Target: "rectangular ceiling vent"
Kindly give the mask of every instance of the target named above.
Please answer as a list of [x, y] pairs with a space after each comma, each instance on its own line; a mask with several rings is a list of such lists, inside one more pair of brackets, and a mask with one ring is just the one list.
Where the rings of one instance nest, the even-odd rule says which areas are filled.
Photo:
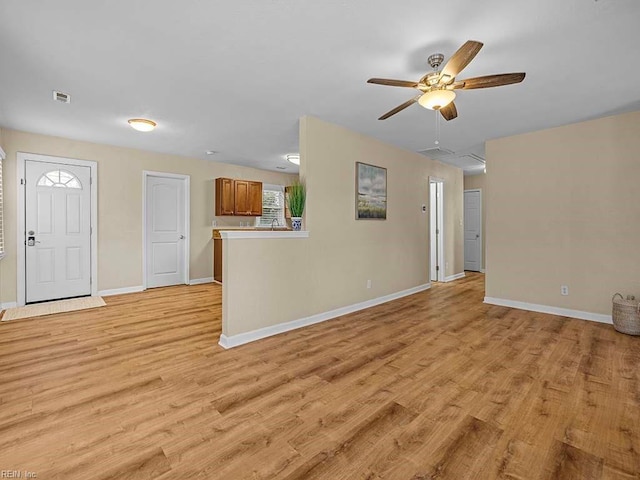
[[439, 160], [449, 157], [455, 154], [455, 152], [447, 149], [439, 147], [431, 148], [424, 150], [418, 151], [418, 153], [428, 157], [432, 159]]
[[471, 159], [482, 164], [485, 164], [486, 162], [485, 158], [479, 155], [471, 153], [472, 154], [466, 154], [462, 156], [465, 157], [466, 157]]
[[57, 91], [53, 90], [53, 100], [63, 103], [69, 104], [71, 100], [71, 98], [69, 94], [64, 93]]

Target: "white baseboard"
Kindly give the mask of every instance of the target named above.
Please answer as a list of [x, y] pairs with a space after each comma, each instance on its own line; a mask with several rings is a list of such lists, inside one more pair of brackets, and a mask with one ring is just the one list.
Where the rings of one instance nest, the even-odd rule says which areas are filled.
[[429, 289], [432, 285], [429, 283], [405, 290], [348, 306], [296, 320], [267, 327], [245, 333], [229, 336], [222, 334], [219, 340], [219, 345], [226, 349], [231, 348], [268, 337], [325, 321], [351, 313], [368, 308]]
[[483, 267], [481, 270], [480, 268], [480, 273], [484, 273], [483, 274], [485, 273], [485, 269]]
[[600, 314], [544, 305], [536, 304], [490, 297], [484, 297], [484, 303], [493, 305], [509, 307], [524, 310], [537, 312], [568, 317], [597, 322], [611, 324], [613, 323], [611, 315]]
[[102, 290], [98, 292], [98, 296], [108, 296], [135, 293], [144, 291], [144, 286], [132, 286], [130, 287], [118, 288], [114, 289]]
[[189, 285], [197, 285], [211, 283], [214, 281], [213, 277], [205, 277], [207, 278], [192, 279], [189, 281]]
[[462, 272], [460, 273], [445, 277], [444, 283], [445, 282], [451, 282], [465, 277], [466, 276], [465, 272]]
[[0, 310], [4, 310], [17, 307], [17, 302], [3, 302], [5, 303], [0, 303]]

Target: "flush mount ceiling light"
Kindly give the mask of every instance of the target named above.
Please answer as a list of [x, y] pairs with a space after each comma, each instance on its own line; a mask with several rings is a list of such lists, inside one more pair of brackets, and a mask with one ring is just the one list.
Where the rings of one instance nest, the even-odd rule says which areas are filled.
[[208, 155], [214, 155], [218, 153], [217, 151], [213, 150], [207, 150], [205, 153]]
[[298, 154], [290, 154], [286, 156], [286, 159], [291, 163], [296, 165], [300, 165], [300, 155]]
[[444, 107], [448, 105], [455, 99], [456, 95], [455, 91], [448, 90], [442, 89], [444, 90], [433, 90], [425, 93], [419, 98], [418, 103], [422, 106], [429, 109], [434, 110], [439, 110]]
[[157, 126], [156, 122], [147, 119], [139, 118], [135, 118], [133, 119], [129, 119], [128, 122], [133, 129], [143, 132], [149, 132], [153, 130]]

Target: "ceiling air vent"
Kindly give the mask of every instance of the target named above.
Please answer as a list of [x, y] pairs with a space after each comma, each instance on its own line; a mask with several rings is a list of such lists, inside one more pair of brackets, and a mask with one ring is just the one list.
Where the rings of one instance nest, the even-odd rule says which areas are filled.
[[435, 160], [441, 160], [455, 154], [456, 153], [445, 148], [435, 147], [436, 148], [431, 148], [424, 150], [418, 151], [418, 153], [428, 157]]
[[56, 101], [63, 103], [70, 103], [71, 99], [70, 95], [68, 94], [53, 90], [53, 100]]
[[465, 157], [473, 160], [482, 164], [486, 164], [486, 160], [481, 156], [476, 154], [470, 153], [472, 154], [466, 154], [462, 156], [463, 158]]

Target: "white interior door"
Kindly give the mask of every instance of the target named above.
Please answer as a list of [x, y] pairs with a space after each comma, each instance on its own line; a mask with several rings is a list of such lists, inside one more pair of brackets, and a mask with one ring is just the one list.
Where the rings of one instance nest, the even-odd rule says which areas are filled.
[[91, 295], [91, 171], [90, 167], [26, 160], [25, 165], [25, 228], [26, 232], [25, 259], [26, 303]]
[[186, 247], [187, 243], [185, 223], [186, 216], [185, 203], [185, 180], [180, 178], [153, 176], [146, 176], [146, 206], [145, 210], [146, 236], [146, 286], [150, 288], [187, 283], [186, 275], [187, 253]]
[[437, 206], [437, 183], [430, 183], [430, 277], [431, 281], [438, 281], [438, 251]]
[[443, 182], [439, 181], [430, 181], [430, 276], [431, 281], [445, 281], [445, 272], [443, 232], [444, 228]]
[[482, 269], [482, 237], [481, 239], [482, 217], [481, 192], [477, 190], [464, 191], [464, 270], [479, 271]]

